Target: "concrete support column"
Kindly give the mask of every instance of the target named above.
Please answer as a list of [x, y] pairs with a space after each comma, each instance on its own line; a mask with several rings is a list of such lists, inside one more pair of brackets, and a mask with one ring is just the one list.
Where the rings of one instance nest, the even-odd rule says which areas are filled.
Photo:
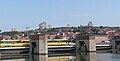
[[30, 42], [30, 54], [48, 54], [48, 50], [47, 41], [47, 36], [43, 35], [31, 35], [30, 38], [31, 39]]
[[118, 52], [116, 51], [120, 50], [120, 35], [116, 36], [115, 35], [112, 41], [111, 40], [112, 50], [114, 52]]
[[[89, 52], [96, 51], [96, 42], [95, 42], [95, 37], [93, 35], [77, 35], [76, 38], [78, 40], [76, 41], [76, 51], [80, 50], [80, 51], [84, 51], [85, 50]], [[81, 48], [84, 47], [84, 48]], [[83, 50], [84, 49], [84, 50]]]

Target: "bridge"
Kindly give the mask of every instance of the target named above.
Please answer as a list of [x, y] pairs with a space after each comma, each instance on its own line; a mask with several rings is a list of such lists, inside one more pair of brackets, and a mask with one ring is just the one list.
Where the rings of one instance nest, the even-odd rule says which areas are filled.
[[[79, 36], [78, 41], [79, 42], [76, 42], [76, 45], [72, 45], [60, 46], [49, 46], [48, 47], [47, 42], [49, 39], [47, 39], [47, 36], [41, 35], [43, 36], [39, 35], [33, 35], [30, 42], [30, 47], [0, 47], [0, 50], [30, 50], [28, 51], [39, 53], [39, 52], [46, 53], [46, 52], [49, 53], [46, 51], [57, 51], [62, 50], [60, 51], [69, 50], [75, 50], [77, 46], [77, 43], [79, 44], [78, 48], [82, 46], [86, 49], [87, 47], [87, 50], [96, 51], [96, 49], [112, 49], [113, 43], [111, 42], [107, 42], [95, 43], [94, 36], [88, 36], [90, 35], [85, 36], [87, 35], [81, 36]], [[120, 40], [120, 36], [117, 40], [119, 41]], [[86, 44], [87, 46], [88, 47], [85, 46]], [[94, 44], [89, 44], [92, 43]]]

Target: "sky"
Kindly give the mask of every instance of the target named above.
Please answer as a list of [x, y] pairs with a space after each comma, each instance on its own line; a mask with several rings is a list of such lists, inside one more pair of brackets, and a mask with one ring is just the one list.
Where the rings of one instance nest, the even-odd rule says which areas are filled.
[[12, 28], [15, 27], [19, 30], [25, 30], [26, 25], [30, 26], [30, 29], [35, 29], [39, 28], [39, 23], [44, 22], [46, 22], [54, 27], [61, 26], [66, 26], [68, 24], [72, 25], [70, 26], [87, 25], [87, 24], [90, 21], [92, 21], [95, 26], [101, 26], [99, 25], [110, 26], [120, 26], [120, 0], [0, 0], [0, 29], [3, 31], [8, 31]]

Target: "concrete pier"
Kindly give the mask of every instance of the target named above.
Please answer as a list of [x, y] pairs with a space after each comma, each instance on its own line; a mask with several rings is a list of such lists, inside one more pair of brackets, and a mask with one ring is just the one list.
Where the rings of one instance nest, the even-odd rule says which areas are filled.
[[30, 37], [31, 41], [30, 39], [30, 45], [29, 50], [30, 48], [29, 52], [30, 50], [30, 54], [44, 54], [42, 55], [48, 54], [48, 50], [47, 41], [47, 36], [43, 35], [31, 35]]
[[113, 52], [120, 50], [120, 35], [118, 36], [114, 36], [114, 39], [111, 41], [112, 49]]
[[93, 52], [94, 51], [95, 53], [96, 49], [96, 44], [94, 35], [77, 35], [76, 38], [77, 39], [76, 42], [76, 51], [82, 51], [89, 52]]

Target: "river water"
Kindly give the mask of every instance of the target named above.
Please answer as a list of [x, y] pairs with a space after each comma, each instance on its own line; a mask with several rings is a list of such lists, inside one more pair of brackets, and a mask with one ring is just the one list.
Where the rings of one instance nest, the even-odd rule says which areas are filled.
[[83, 52], [80, 52], [76, 53], [51, 53], [47, 55], [35, 55], [21, 54], [13, 54], [1, 53], [0, 56], [0, 61], [120, 61], [120, 54], [118, 53], [101, 53], [103, 52], [95, 53], [96, 52], [89, 53]]

